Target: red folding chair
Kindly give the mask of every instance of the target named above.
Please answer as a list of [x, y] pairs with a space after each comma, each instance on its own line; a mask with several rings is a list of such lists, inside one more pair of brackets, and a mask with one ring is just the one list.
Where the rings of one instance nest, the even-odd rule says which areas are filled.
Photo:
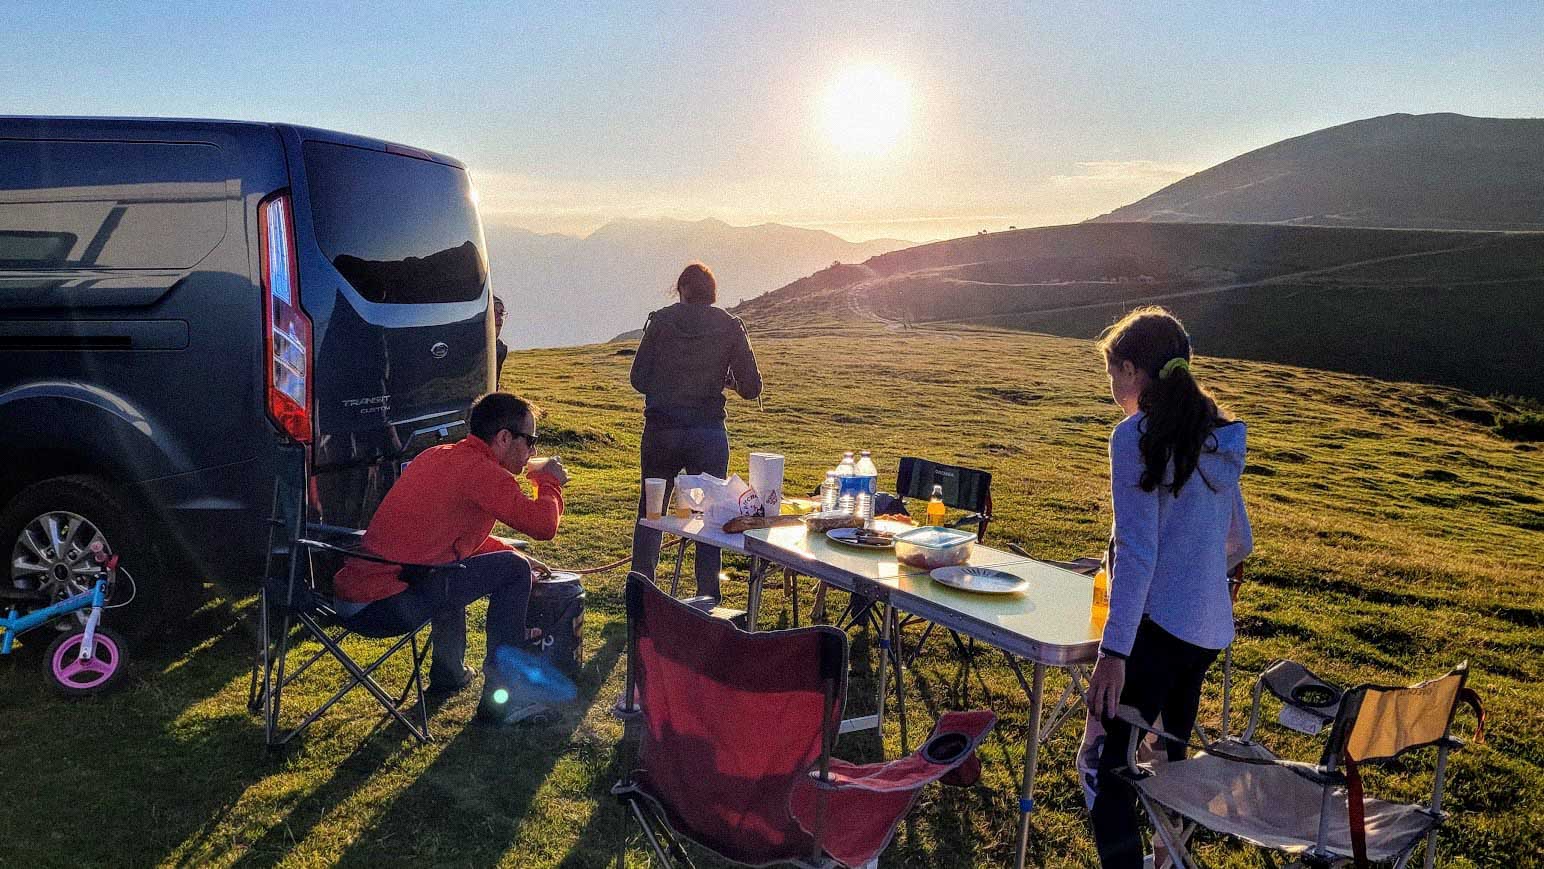
[[821, 626], [752, 634], [666, 595], [640, 573], [628, 577], [629, 652], [626, 688], [618, 708], [638, 753], [613, 791], [641, 826], [650, 849], [663, 866], [692, 865], [684, 843], [691, 842], [742, 865], [861, 866], [878, 858], [924, 784], [949, 776], [956, 782], [970, 785], [980, 773], [973, 751], [996, 721], [991, 711], [951, 712], [941, 717], [930, 739], [915, 753], [897, 761], [859, 765], [833, 759], [846, 688], [847, 636], [833, 627]]

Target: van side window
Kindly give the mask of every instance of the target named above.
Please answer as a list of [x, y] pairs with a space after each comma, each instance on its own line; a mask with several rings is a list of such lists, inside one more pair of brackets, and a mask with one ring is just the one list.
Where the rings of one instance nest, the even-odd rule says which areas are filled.
[[226, 231], [226, 172], [220, 149], [210, 144], [24, 140], [0, 140], [0, 270], [129, 269], [177, 269], [195, 266], [217, 246]]
[[488, 276], [482, 231], [472, 198], [470, 183], [465, 170], [427, 160], [331, 143], [305, 142], [304, 160], [316, 240], [329, 262], [367, 302], [422, 304], [471, 301], [480, 297]]

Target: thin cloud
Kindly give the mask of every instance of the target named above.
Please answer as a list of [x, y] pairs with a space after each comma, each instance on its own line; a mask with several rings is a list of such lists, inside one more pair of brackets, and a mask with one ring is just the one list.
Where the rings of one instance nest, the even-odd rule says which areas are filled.
[[1102, 185], [1106, 186], [1165, 185], [1195, 173], [1200, 169], [1192, 166], [1145, 160], [1126, 161], [1083, 161], [1075, 164], [1080, 171], [1075, 174], [1052, 175], [1049, 180], [1056, 185]]

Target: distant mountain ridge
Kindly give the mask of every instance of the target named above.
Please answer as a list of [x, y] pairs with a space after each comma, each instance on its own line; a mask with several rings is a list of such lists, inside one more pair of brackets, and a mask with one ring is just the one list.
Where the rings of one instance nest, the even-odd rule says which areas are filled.
[[1179, 181], [1089, 222], [1287, 223], [1304, 225], [1477, 230], [1544, 230], [1544, 119], [1482, 118], [1440, 112], [1436, 114], [1393, 114], [1356, 121], [1293, 137], [1241, 155]]
[[729, 305], [780, 286], [836, 262], [858, 262], [914, 243], [893, 238], [853, 243], [827, 232], [771, 223], [752, 226], [732, 226], [720, 220], [621, 219], [608, 223], [586, 237], [537, 233], [489, 220], [485, 228], [494, 291], [507, 302], [508, 314], [503, 339], [512, 347], [554, 347], [602, 341], [641, 326], [648, 312], [673, 302], [669, 291], [683, 266], [696, 259], [711, 266], [718, 281], [720, 302]]

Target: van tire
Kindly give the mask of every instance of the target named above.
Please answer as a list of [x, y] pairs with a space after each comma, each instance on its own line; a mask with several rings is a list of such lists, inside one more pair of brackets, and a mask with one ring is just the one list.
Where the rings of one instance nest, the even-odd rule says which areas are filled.
[[[70, 475], [43, 480], [26, 487], [0, 511], [0, 555], [5, 557], [6, 573], [0, 576], [0, 581], [25, 584], [31, 575], [14, 566], [18, 554], [37, 564], [66, 565], [55, 577], [67, 572], [67, 564], [80, 564], [90, 555], [71, 557], [69, 551], [61, 556], [45, 545], [46, 560], [27, 548], [21, 534], [30, 530], [35, 543], [40, 529], [48, 527], [45, 517], [73, 514], [93, 526], [114, 553], [120, 555], [120, 566], [132, 576], [133, 584], [119, 582], [108, 605], [130, 602], [125, 607], [104, 612], [103, 620], [132, 641], [147, 639], [174, 611], [167, 607], [181, 600], [193, 603], [193, 595], [177, 593], [184, 585], [168, 574], [167, 566], [172, 563], [157, 544], [159, 524], [145, 515], [145, 510], [124, 489], [101, 477], [90, 475]], [[89, 546], [90, 540], [71, 540], [71, 552]], [[83, 534], [90, 530], [80, 525]]]

